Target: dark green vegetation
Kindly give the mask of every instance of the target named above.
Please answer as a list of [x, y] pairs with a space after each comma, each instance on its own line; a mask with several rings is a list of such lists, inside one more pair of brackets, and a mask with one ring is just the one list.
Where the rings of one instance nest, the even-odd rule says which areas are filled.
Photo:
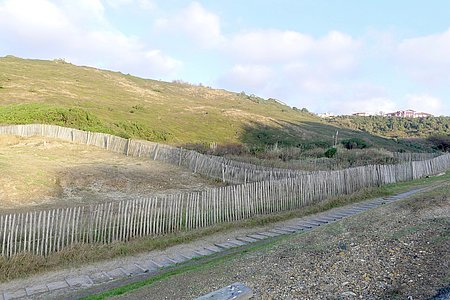
[[352, 129], [364, 131], [371, 134], [395, 138], [425, 138], [432, 135], [446, 135], [450, 134], [450, 117], [438, 117], [416, 118], [387, 117], [379, 116], [371, 116], [367, 117], [361, 116], [339, 116], [330, 120], [329, 123], [337, 126], [344, 126]]
[[421, 143], [396, 141], [372, 135], [362, 131], [340, 128], [341, 124], [329, 124], [304, 109], [291, 108], [279, 103], [274, 99], [264, 99], [243, 93], [236, 93], [183, 83], [178, 81], [171, 83], [160, 81], [143, 79], [129, 75], [87, 67], [80, 67], [61, 61], [28, 60], [8, 56], [0, 59], [0, 124], [46, 123], [114, 134], [119, 136], [137, 138], [177, 145], [189, 144], [209, 148], [210, 142], [222, 147], [242, 150], [244, 154], [252, 154], [264, 152], [268, 146], [291, 147], [302, 150], [320, 149], [321, 156], [333, 143], [333, 137], [338, 129], [340, 139], [358, 138], [369, 141], [373, 147], [387, 149], [393, 151], [413, 151], [430, 150]]
[[293, 218], [300, 217], [328, 210], [332, 208], [358, 202], [367, 199], [391, 195], [403, 192], [413, 188], [441, 182], [450, 179], [450, 172], [444, 176], [427, 178], [394, 184], [386, 185], [381, 187], [364, 189], [351, 195], [345, 195], [333, 198], [299, 209], [277, 214], [263, 215], [250, 219], [229, 223], [225, 223], [202, 229], [182, 232], [156, 237], [146, 237], [134, 239], [127, 242], [117, 242], [106, 245], [93, 245], [85, 244], [51, 254], [45, 257], [28, 254], [19, 255], [9, 259], [0, 256], [0, 282], [26, 277], [44, 271], [56, 270], [72, 266], [92, 263], [117, 257], [135, 254], [156, 249], [163, 249], [173, 245], [185, 243], [196, 240], [208, 235], [239, 229], [265, 225]]

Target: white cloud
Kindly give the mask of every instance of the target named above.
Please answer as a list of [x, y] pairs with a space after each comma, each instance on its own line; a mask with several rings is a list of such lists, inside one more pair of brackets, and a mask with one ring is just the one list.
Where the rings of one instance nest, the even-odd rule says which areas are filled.
[[156, 21], [155, 24], [156, 29], [160, 31], [168, 30], [176, 33], [180, 32], [184, 33], [204, 47], [214, 47], [225, 41], [225, 39], [221, 32], [221, 25], [219, 16], [207, 10], [198, 2], [192, 2], [184, 9], [172, 17], [166, 18], [161, 18]]
[[441, 33], [425, 36], [412, 38], [403, 40], [398, 44], [397, 54], [401, 64], [409, 73], [413, 78], [429, 84], [437, 84], [442, 83], [447, 84], [450, 79], [450, 74], [448, 71], [450, 68], [450, 28], [446, 31]]
[[407, 95], [405, 104], [410, 108], [418, 111], [430, 113], [438, 116], [444, 114], [444, 104], [442, 100], [433, 96], [425, 94], [421, 94], [417, 95]]
[[180, 61], [146, 45], [137, 37], [128, 36], [113, 28], [107, 21], [104, 15], [104, 7], [100, 1], [66, 1], [58, 6], [46, 0], [8, 0], [0, 4], [0, 52], [26, 57], [53, 58], [64, 58], [73, 63], [89, 65], [126, 72], [145, 77], [173, 78], [182, 65]]
[[117, 10], [125, 7], [136, 6], [141, 9], [147, 10], [148, 11], [152, 11], [156, 9], [157, 5], [154, 1], [150, 0], [105, 0], [106, 4], [112, 8]]
[[227, 47], [229, 53], [235, 57], [240, 61], [249, 61], [255, 63], [284, 63], [310, 52], [313, 47], [314, 43], [313, 39], [309, 36], [293, 31], [267, 30], [257, 30], [253, 31], [249, 31], [237, 34], [231, 38]]
[[[299, 32], [275, 30], [270, 29], [241, 32], [231, 37], [224, 51], [235, 63], [233, 68], [225, 74], [225, 78], [232, 78], [225, 81], [230, 88], [234, 84], [244, 91], [246, 83], [249, 90], [264, 97], [273, 97], [283, 99], [298, 107], [308, 107], [317, 106], [318, 102], [311, 104], [307, 102], [319, 97], [326, 98], [345, 93], [342, 81], [343, 77], [351, 77], [357, 68], [361, 43], [350, 36], [333, 30], [319, 39]], [[257, 65], [257, 69], [249, 67]], [[270, 74], [265, 70], [270, 70]]]
[[271, 81], [271, 77], [273, 76], [273, 72], [269, 67], [261, 65], [239, 65], [234, 66], [222, 79], [223, 82], [228, 85], [233, 86], [235, 90], [253, 91], [265, 89]]

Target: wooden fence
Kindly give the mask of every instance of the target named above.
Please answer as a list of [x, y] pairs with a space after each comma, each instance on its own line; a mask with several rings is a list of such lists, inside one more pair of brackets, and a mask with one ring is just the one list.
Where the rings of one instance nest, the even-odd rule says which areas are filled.
[[[289, 178], [294, 178], [309, 174], [320, 174], [325, 171], [306, 171], [266, 167], [258, 165], [231, 160], [226, 158], [202, 154], [194, 151], [146, 141], [127, 139], [108, 134], [83, 131], [54, 125], [34, 124], [29, 124], [25, 125], [18, 125], [0, 126], [0, 134], [18, 135], [23, 137], [36, 136], [55, 138], [78, 143], [97, 146], [113, 152], [120, 153], [130, 156], [143, 157], [185, 167], [194, 172], [212, 178], [221, 180], [224, 182], [236, 184], [263, 181], [279, 180]], [[436, 154], [406, 153], [394, 153], [393, 155], [403, 161], [425, 160], [436, 156]]]
[[0, 134], [16, 135], [24, 137], [37, 136], [62, 139], [67, 141], [96, 146], [118, 153], [120, 153], [130, 156], [143, 157], [185, 167], [194, 172], [212, 178], [235, 184], [287, 178], [293, 178], [310, 173], [306, 171], [272, 168], [255, 165], [231, 160], [221, 157], [206, 155], [194, 151], [146, 141], [127, 139], [108, 134], [83, 131], [71, 128], [62, 127], [54, 125], [32, 124], [25, 125], [16, 125], [0, 126]]
[[[285, 175], [283, 179], [257, 181], [259, 174], [247, 169], [245, 177], [249, 183], [209, 189], [201, 192], [182, 193], [152, 198], [147, 198], [85, 206], [10, 214], [0, 214], [0, 250], [2, 256], [10, 257], [20, 253], [32, 253], [36, 255], [47, 255], [77, 244], [108, 243], [115, 241], [126, 241], [139, 236], [151, 236], [201, 228], [224, 222], [231, 222], [256, 216], [295, 209], [334, 196], [349, 194], [363, 188], [415, 179], [445, 171], [450, 168], [450, 155], [443, 155], [426, 161], [412, 161], [395, 165], [372, 165], [333, 171], [323, 171], [311, 173], [297, 173], [289, 178], [283, 171], [278, 172]], [[39, 135], [64, 139], [102, 147], [115, 152], [167, 161], [188, 167], [196, 171], [201, 170], [208, 175], [205, 162], [214, 162], [194, 152], [184, 150], [157, 144], [123, 139], [114, 136], [87, 132], [55, 126], [43, 125], [18, 125], [0, 127], [0, 133], [24, 136]], [[278, 176], [277, 171], [272, 171], [272, 179]], [[222, 168], [222, 175], [227, 168]]]

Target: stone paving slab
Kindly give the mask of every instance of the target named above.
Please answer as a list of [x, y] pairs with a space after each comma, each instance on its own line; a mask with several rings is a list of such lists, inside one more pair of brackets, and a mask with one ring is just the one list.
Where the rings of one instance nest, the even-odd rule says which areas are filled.
[[89, 287], [93, 285], [93, 283], [89, 276], [85, 275], [81, 275], [83, 276], [72, 277], [68, 277], [67, 276], [66, 281], [70, 287], [76, 288], [80, 288]]
[[218, 247], [215, 245], [207, 245], [203, 247], [206, 249], [212, 251], [216, 253], [223, 251], [223, 249]]
[[313, 227], [317, 227], [318, 226], [323, 225], [323, 223], [315, 222], [311, 220], [307, 220], [309, 221], [303, 221], [300, 223], [304, 224], [309, 225]]
[[267, 237], [276, 237], [280, 235], [280, 233], [272, 232], [269, 230], [270, 231], [261, 232], [258, 234], [266, 236]]
[[226, 241], [229, 243], [234, 244], [238, 246], [243, 246], [249, 243], [241, 241], [240, 241], [236, 239], [230, 239]]
[[247, 300], [254, 296], [252, 290], [243, 284], [238, 282], [237, 282], [230, 285], [195, 299], [196, 300], [232, 300], [230, 299], [237, 300]]
[[216, 246], [226, 249], [228, 249], [236, 247], [238, 245], [234, 245], [227, 242], [222, 242], [224, 243], [215, 243]]
[[131, 276], [136, 274], [140, 274], [144, 273], [145, 270], [142, 268], [133, 263], [131, 264], [129, 264], [122, 266], [122, 268], [127, 275], [127, 276]]
[[177, 263], [177, 262], [164, 255], [158, 255], [160, 256], [151, 257], [150, 259], [155, 263], [161, 267], [166, 267]]
[[296, 226], [300, 226], [304, 228], [304, 230], [309, 230], [317, 226], [315, 226], [308, 224], [307, 224], [303, 222], [300, 222], [296, 224]]
[[237, 240], [240, 240], [245, 242], [252, 243], [257, 241], [259, 240], [246, 236], [241, 236], [243, 237], [239, 236], [241, 237], [236, 237]]
[[110, 270], [106, 272], [108, 276], [114, 279], [124, 278], [124, 277], [128, 276], [126, 272], [120, 267], [117, 268], [112, 270]]
[[42, 293], [47, 292], [49, 291], [46, 285], [44, 284], [40, 284], [42, 285], [38, 285], [30, 287], [25, 288], [26, 292], [28, 296], [31, 296]]
[[26, 290], [24, 289], [20, 289], [15, 291], [5, 293], [3, 297], [9, 300], [10, 299], [18, 299], [23, 298], [27, 296]]
[[274, 229], [270, 229], [269, 232], [277, 233], [277, 234], [281, 235], [290, 234], [296, 231], [289, 231], [283, 230], [280, 228], [272, 228]]
[[284, 227], [282, 228], [289, 228], [295, 230], [295, 232], [301, 231], [304, 230], [304, 227], [296, 225], [290, 224], [288, 225], [287, 225]]
[[161, 267], [158, 265], [150, 259], [147, 259], [142, 261], [138, 264], [151, 272], [158, 270]]
[[348, 216], [352, 214], [341, 212], [333, 212], [335, 213], [330, 213], [329, 217], [330, 216], [333, 217], [337, 218], [336, 217], [340, 219], [343, 218], [347, 217]]
[[337, 218], [331, 215], [327, 215], [319, 217], [324, 220], [326, 220], [330, 222], [333, 222], [337, 220]]
[[107, 282], [113, 279], [113, 278], [109, 276], [104, 272], [103, 271], [101, 272], [97, 272], [99, 273], [92, 274], [89, 276], [95, 285], [96, 284], [100, 284], [106, 282]]
[[193, 250], [198, 253], [200, 254], [198, 255], [205, 256], [215, 253], [214, 251], [209, 250], [205, 248], [197, 248]]
[[175, 264], [181, 263], [191, 259], [195, 256], [191, 256], [191, 255], [188, 251], [184, 251], [184, 252], [171, 253], [170, 255], [167, 255], [168, 258], [175, 262]]
[[47, 283], [47, 288], [48, 286], [49, 291], [53, 291], [69, 287], [68, 283], [65, 281], [57, 281], [53, 282]]
[[321, 225], [326, 224], [330, 222], [321, 218], [313, 218], [315, 219], [311, 219], [309, 222], [321, 223], [319, 224]]
[[265, 239], [268, 237], [260, 234], [254, 233], [256, 234], [250, 234], [246, 236], [259, 240]]
[[299, 231], [297, 230], [292, 228], [286, 227], [288, 226], [284, 226], [282, 227], [278, 227], [274, 229], [279, 230], [290, 233], [296, 233], [294, 232]]
[[183, 256], [187, 258], [188, 259], [190, 259], [201, 256], [200, 254], [195, 252], [194, 250], [188, 249], [180, 249], [178, 253]]

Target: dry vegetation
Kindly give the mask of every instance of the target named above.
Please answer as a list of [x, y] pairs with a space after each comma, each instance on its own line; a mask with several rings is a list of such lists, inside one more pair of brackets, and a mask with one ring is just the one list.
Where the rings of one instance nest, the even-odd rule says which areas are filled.
[[93, 146], [80, 145], [42, 137], [24, 138], [9, 136], [0, 136], [0, 200], [1, 210], [35, 207], [54, 207], [115, 200], [132, 199], [138, 197], [172, 193], [182, 190], [200, 190], [206, 187], [216, 185], [216, 183], [201, 177], [186, 170], [160, 162], [128, 157], [103, 150]]

